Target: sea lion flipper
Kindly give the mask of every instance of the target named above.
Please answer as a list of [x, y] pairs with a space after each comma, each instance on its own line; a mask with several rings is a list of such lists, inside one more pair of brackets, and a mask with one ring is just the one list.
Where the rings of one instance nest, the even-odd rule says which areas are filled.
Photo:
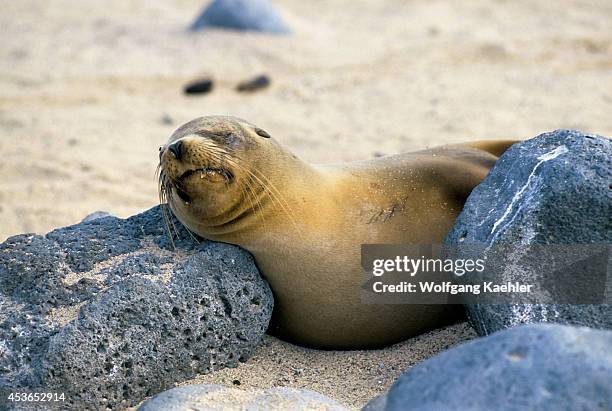
[[519, 140], [485, 140], [483, 141], [479, 141], [469, 142], [464, 144], [465, 146], [485, 151], [492, 154], [497, 157], [500, 157], [508, 148], [514, 144], [519, 142]]

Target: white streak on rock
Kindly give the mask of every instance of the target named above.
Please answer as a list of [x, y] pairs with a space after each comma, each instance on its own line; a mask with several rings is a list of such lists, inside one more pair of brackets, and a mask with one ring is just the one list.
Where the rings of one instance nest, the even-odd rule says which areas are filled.
[[523, 195], [530, 186], [537, 170], [543, 163], [552, 160], [569, 151], [565, 145], [562, 145], [549, 152], [546, 153], [538, 157], [539, 162], [535, 165], [526, 182], [521, 188], [513, 197], [509, 205], [503, 214], [494, 224], [491, 233], [493, 236], [490, 243], [492, 245], [495, 240], [516, 217], [521, 209], [521, 206], [512, 216], [509, 221], [506, 222], [495, 235], [493, 235], [501, 224], [505, 221], [512, 211], [516, 203], [521, 199]]
[[542, 155], [538, 157], [538, 160], [544, 161], [548, 161], [558, 157], [563, 154], [569, 152], [568, 148], [564, 145], [562, 145], [549, 152]]

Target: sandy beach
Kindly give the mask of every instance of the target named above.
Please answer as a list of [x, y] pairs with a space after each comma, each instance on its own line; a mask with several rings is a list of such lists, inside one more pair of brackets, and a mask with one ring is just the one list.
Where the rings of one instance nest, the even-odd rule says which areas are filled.
[[[205, 114], [236, 114], [262, 127], [306, 161], [325, 162], [354, 160], [446, 143], [478, 139], [525, 138], [556, 128], [572, 128], [612, 135], [612, 39], [609, 30], [612, 6], [608, 1], [563, 1], [551, 6], [544, 2], [476, 0], [464, 7], [450, 1], [344, 1], [324, 2], [276, 1], [294, 35], [288, 37], [215, 31], [192, 34], [185, 29], [204, 5], [200, 1], [150, 2], [143, 1], [75, 2], [58, 0], [53, 2], [22, 1], [5, 3], [0, 19], [3, 44], [0, 61], [0, 151], [0, 240], [21, 232], [41, 232], [76, 222], [92, 211], [105, 210], [121, 217], [129, 216], [158, 202], [154, 177], [158, 148], [181, 123]], [[273, 79], [270, 89], [248, 96], [233, 90], [240, 80], [265, 72]], [[205, 74], [216, 79], [214, 92], [203, 97], [185, 97], [181, 88], [189, 81]]]
[[[231, 113], [262, 127], [301, 158], [315, 163], [358, 160], [443, 144], [486, 139], [528, 138], [559, 127], [612, 136], [612, 3], [606, 0], [545, 2], [494, 0], [456, 1], [348, 0], [323, 1], [273, 0], [293, 33], [290, 37], [214, 30], [190, 34], [187, 29], [206, 2], [190, 0], [158, 1], [36, 1], [4, 2], [0, 16], [0, 91], [0, 241], [21, 232], [43, 232], [77, 222], [90, 213], [100, 209], [123, 218], [158, 204], [155, 176], [159, 147], [180, 124], [202, 115]], [[384, 350], [342, 352], [306, 350], [267, 336], [253, 359], [235, 369], [226, 369], [199, 378], [192, 382], [219, 383], [242, 388], [284, 386], [313, 389], [357, 410], [376, 394], [383, 392], [406, 368], [476, 334], [466, 325], [460, 324], [424, 335]], [[265, 73], [272, 79], [271, 87], [252, 94], [237, 93], [235, 86], [241, 81]], [[214, 79], [212, 93], [187, 97], [182, 91], [185, 84], [202, 76]]]
[[248, 389], [253, 388], [267, 388], [275, 386], [309, 389], [326, 395], [355, 410], [362, 408], [370, 399], [385, 392], [394, 381], [409, 367], [451, 347], [477, 336], [466, 322], [430, 332], [382, 350], [342, 351], [320, 351], [298, 347], [269, 336], [265, 337], [263, 342], [251, 359], [237, 368], [227, 368], [186, 382], [180, 385], [197, 383], [204, 384], [220, 384]]

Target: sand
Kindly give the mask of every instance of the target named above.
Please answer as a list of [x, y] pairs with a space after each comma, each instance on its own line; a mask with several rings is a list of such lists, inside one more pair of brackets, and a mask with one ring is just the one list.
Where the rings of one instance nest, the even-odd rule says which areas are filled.
[[[205, 2], [187, 0], [162, 2], [111, 0], [105, 2], [56, 0], [52, 2], [25, 0], [4, 3], [0, 17], [0, 154], [0, 240], [20, 232], [41, 232], [76, 222], [92, 211], [104, 210], [125, 218], [157, 203], [154, 175], [158, 147], [179, 124], [204, 114], [235, 114], [258, 124], [305, 160], [320, 162], [356, 160], [439, 144], [478, 139], [525, 138], [558, 128], [573, 128], [612, 136], [612, 36], [609, 29], [612, 18], [612, 3], [606, 0], [548, 2], [473, 0], [463, 7], [454, 1], [309, 1], [291, 0], [275, 1], [295, 35], [284, 37], [216, 31], [194, 34], [184, 31]], [[248, 96], [233, 91], [237, 82], [260, 73], [271, 75], [271, 88]], [[211, 75], [216, 81], [214, 92], [202, 97], [186, 97], [181, 92], [184, 84], [201, 75]]]
[[451, 347], [475, 337], [475, 332], [466, 323], [462, 323], [431, 332], [382, 350], [344, 351], [320, 351], [295, 346], [272, 337], [267, 336], [252, 358], [237, 368], [227, 368], [207, 375], [203, 375], [179, 385], [198, 383], [203, 384], [220, 384], [247, 389], [256, 388], [267, 388], [276, 386], [309, 389], [326, 395], [353, 409], [360, 409], [371, 399], [387, 390], [392, 383], [409, 367]]
[[[522, 0], [422, 1], [390, 0], [274, 1], [295, 34], [286, 37], [216, 31], [194, 34], [185, 31], [205, 1], [182, 0], [158, 2], [139, 0], [78, 1], [57, 0], [50, 2], [23, 0], [3, 3], [0, 24], [0, 241], [20, 232], [45, 232], [55, 227], [76, 223], [92, 211], [103, 210], [124, 218], [158, 203], [154, 174], [159, 147], [179, 124], [205, 114], [234, 114], [259, 125], [305, 160], [316, 162], [332, 162], [362, 159], [446, 143], [480, 139], [527, 138], [556, 128], [574, 128], [610, 136], [612, 105], [612, 3], [607, 0], [542, 2]], [[430, 334], [384, 351], [339, 353], [302, 350], [269, 337], [249, 364], [203, 377], [202, 382], [241, 380], [241, 387], [287, 385], [315, 389], [354, 407], [388, 386], [401, 370], [470, 335], [463, 326]], [[271, 88], [247, 96], [233, 90], [240, 81], [262, 73], [272, 78]], [[212, 94], [189, 98], [181, 92], [186, 83], [201, 76], [210, 76], [216, 81]]]

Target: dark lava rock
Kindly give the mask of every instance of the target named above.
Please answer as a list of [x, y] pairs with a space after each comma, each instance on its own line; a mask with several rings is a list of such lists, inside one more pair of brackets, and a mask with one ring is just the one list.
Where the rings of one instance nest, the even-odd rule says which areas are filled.
[[433, 410], [509, 411], [536, 410], [544, 411], [597, 410], [612, 410], [612, 332], [586, 328], [547, 324], [538, 324], [516, 327], [455, 347], [409, 369], [390, 389], [387, 396], [386, 411]]
[[266, 32], [278, 34], [285, 34], [290, 32], [280, 15], [268, 0], [214, 0], [211, 4], [207, 6], [191, 25], [190, 30], [195, 31], [211, 27], [247, 31], [253, 31]]
[[184, 87], [184, 94], [202, 94], [209, 93], [213, 88], [213, 81], [210, 79], [200, 79], [190, 83]]
[[166, 391], [147, 401], [137, 409], [141, 411], [177, 411], [188, 410], [209, 411], [228, 409], [259, 411], [312, 410], [347, 411], [348, 409], [331, 399], [313, 391], [278, 387], [265, 390], [254, 390], [248, 391], [216, 385], [191, 385]]
[[[612, 329], [612, 307], [610, 303], [610, 290], [604, 296], [606, 271], [612, 239], [612, 141], [604, 137], [567, 130], [557, 130], [513, 145], [498, 161], [482, 183], [473, 190], [446, 241], [446, 247], [459, 248], [457, 258], [469, 257], [469, 251], [461, 251], [473, 245], [498, 251], [491, 280], [502, 280], [506, 278], [527, 283], [548, 276], [548, 289], [561, 288], [562, 282], [571, 289], [573, 283], [589, 287], [591, 292], [600, 293], [605, 304], [594, 304], [577, 305], [578, 300], [563, 302], [555, 298], [548, 302], [538, 301], [534, 304], [468, 304], [467, 311], [470, 322], [481, 336], [515, 325], [545, 321]], [[543, 263], [552, 253], [566, 254], [570, 261], [584, 264], [560, 266], [572, 269], [559, 270]], [[587, 259], [588, 250], [604, 250], [601, 255]], [[598, 270], [599, 277], [592, 277], [593, 272]], [[467, 274], [460, 281], [468, 281]], [[564, 272], [564, 277], [554, 277]]]
[[253, 92], [267, 87], [271, 84], [270, 78], [266, 75], [260, 75], [253, 78], [242, 82], [236, 87], [237, 91], [242, 92]]
[[157, 207], [125, 220], [109, 216], [53, 231], [44, 236], [29, 234], [15, 236], [0, 245], [0, 398], [5, 399], [8, 392], [65, 392], [63, 407], [74, 409], [122, 409], [136, 404], [146, 397], [172, 387], [176, 383], [225, 367], [233, 367], [249, 358], [260, 341], [268, 325], [273, 306], [271, 289], [259, 275], [251, 255], [235, 246], [210, 242], [198, 242], [175, 220], [174, 250], [164, 227], [161, 209]]

